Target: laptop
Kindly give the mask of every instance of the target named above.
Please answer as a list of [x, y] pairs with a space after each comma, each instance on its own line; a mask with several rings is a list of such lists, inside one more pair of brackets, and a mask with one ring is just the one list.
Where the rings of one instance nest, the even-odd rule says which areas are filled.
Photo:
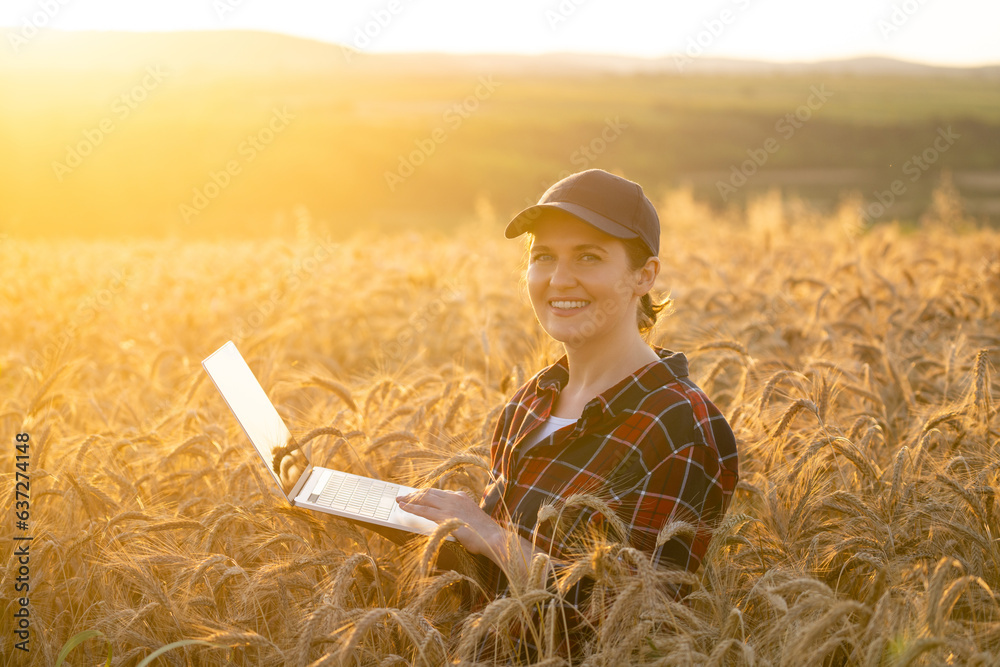
[[[313, 465], [311, 458], [311, 444], [300, 447], [291, 435], [285, 424], [233, 342], [229, 341], [202, 361], [202, 366], [211, 378], [259, 455], [274, 482], [291, 505], [334, 515], [369, 528], [398, 543], [402, 543], [418, 534], [428, 535], [437, 527], [438, 523], [402, 510], [394, 498], [413, 492], [416, 488]], [[452, 535], [446, 539], [457, 543]]]

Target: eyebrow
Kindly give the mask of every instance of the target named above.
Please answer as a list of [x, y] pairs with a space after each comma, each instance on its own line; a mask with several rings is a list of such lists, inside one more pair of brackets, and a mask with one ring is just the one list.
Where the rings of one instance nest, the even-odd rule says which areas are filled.
[[[580, 244], [573, 247], [573, 250], [595, 249], [607, 252], [606, 249], [602, 246], [596, 244], [588, 243], [586, 244]], [[548, 246], [539, 244], [539, 245], [532, 246], [531, 251], [539, 250], [552, 250]]]

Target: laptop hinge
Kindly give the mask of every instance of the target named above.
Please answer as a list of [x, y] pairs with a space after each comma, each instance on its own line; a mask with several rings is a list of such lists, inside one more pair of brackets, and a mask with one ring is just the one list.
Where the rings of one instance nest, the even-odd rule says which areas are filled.
[[291, 490], [287, 498], [288, 502], [293, 505], [296, 498], [309, 478], [314, 467], [310, 461], [305, 469], [300, 475], [298, 480]]

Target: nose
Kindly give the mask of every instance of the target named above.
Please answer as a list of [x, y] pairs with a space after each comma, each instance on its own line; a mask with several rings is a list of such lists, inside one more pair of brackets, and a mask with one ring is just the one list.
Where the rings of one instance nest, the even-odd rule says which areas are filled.
[[577, 281], [569, 260], [560, 259], [556, 261], [549, 281], [551, 286], [557, 288], [574, 286]]

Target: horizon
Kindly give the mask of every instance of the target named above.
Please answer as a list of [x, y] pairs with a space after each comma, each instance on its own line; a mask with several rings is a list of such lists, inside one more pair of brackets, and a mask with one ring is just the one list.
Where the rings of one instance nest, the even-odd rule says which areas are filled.
[[[959, 70], [1000, 67], [1000, 60], [969, 64], [937, 62], [877, 53], [859, 53], [847, 56], [832, 56], [827, 58], [774, 60], [761, 57], [718, 55], [707, 55], [697, 59], [703, 61], [725, 61], [772, 65], [821, 65], [841, 62], [845, 63], [866, 60], [879, 60], [935, 68]], [[669, 53], [658, 55], [642, 55], [614, 52], [582, 51], [565, 49], [534, 52], [492, 51], [479, 51], [463, 52], [440, 50], [395, 51], [370, 49], [365, 51], [366, 55], [394, 56], [415, 55], [439, 56], [526, 57], [567, 56], [591, 57], [652, 62], [675, 60], [679, 57], [683, 57], [683, 53]], [[203, 28], [130, 30], [97, 28], [73, 29], [47, 28], [44, 32], [68, 35], [73, 34], [159, 35], [192, 33], [209, 34], [256, 34], [286, 38], [319, 44], [342, 49], [353, 49], [350, 44], [324, 40], [319, 38], [257, 28]]]
[[63, 0], [16, 0], [0, 6], [0, 29], [6, 33], [7, 52], [17, 54], [25, 35], [40, 31], [148, 33], [250, 31], [283, 35], [375, 53], [424, 53], [466, 55], [532, 55], [565, 54], [633, 58], [643, 60], [708, 58], [781, 64], [825, 62], [863, 58], [883, 58], [930, 66], [964, 68], [1000, 65], [1000, 43], [991, 37], [989, 27], [1000, 23], [1000, 6], [975, 0], [958, 0], [947, 7], [922, 0], [877, 3], [851, 0], [835, 8], [803, 7], [791, 0], [776, 0], [750, 5], [757, 0], [728, 0], [701, 7], [664, 7], [640, 0], [630, 0], [614, 4], [580, 0], [562, 0], [541, 6], [522, 0], [499, 7], [469, 7], [455, 0], [423, 0], [412, 8], [407, 0], [385, 0], [332, 7], [310, 0], [291, 0], [280, 5], [264, 0], [248, 3], [243, 0], [185, 0], [166, 7], [137, 7], [121, 0], [95, 0], [83, 8]]

